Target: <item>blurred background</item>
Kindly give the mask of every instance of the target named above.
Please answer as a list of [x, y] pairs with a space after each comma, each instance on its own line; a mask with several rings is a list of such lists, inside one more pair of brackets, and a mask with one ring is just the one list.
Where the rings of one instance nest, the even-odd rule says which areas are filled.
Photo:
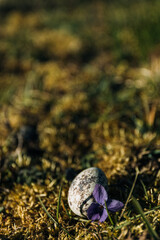
[[[25, 182], [25, 176], [31, 172], [26, 169], [37, 165], [39, 169], [46, 164], [52, 165], [56, 173], [58, 167], [63, 173], [66, 168], [72, 166], [80, 169], [91, 166], [107, 159], [109, 149], [108, 142], [114, 142], [113, 147], [117, 144], [113, 138], [122, 138], [122, 142], [128, 142], [128, 137], [132, 144], [137, 137], [144, 141], [141, 135], [149, 133], [148, 142], [160, 129], [160, 121], [158, 117], [160, 113], [160, 30], [159, 26], [160, 20], [160, 0], [149, 1], [145, 0], [137, 1], [120, 0], [108, 1], [77, 1], [53, 0], [42, 1], [0, 0], [0, 106], [1, 112], [0, 121], [1, 134], [0, 138], [1, 150], [1, 166], [4, 182], [13, 179], [19, 182]], [[106, 166], [109, 176], [114, 175], [117, 170], [110, 171], [117, 163], [117, 158]], [[38, 171], [41, 177], [41, 172], [33, 168], [32, 171]], [[20, 171], [23, 167], [27, 172]]]

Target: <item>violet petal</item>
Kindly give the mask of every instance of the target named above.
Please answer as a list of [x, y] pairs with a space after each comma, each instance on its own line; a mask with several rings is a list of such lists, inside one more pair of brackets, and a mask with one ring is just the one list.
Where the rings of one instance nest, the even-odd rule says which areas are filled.
[[121, 202], [117, 200], [113, 199], [108, 199], [107, 203], [107, 207], [109, 211], [114, 212], [116, 212], [120, 210], [124, 207], [124, 204]]
[[108, 214], [105, 208], [104, 208], [103, 212], [99, 220], [100, 222], [104, 222], [108, 216]]
[[102, 211], [99, 204], [97, 203], [92, 203], [88, 209], [87, 211], [87, 215], [90, 220], [99, 220], [101, 215]]
[[94, 214], [91, 219], [93, 221], [99, 220], [100, 218], [100, 214], [98, 213], [96, 214]]
[[94, 189], [93, 194], [93, 195], [96, 201], [97, 202], [101, 205], [104, 205], [105, 201], [109, 200], [108, 199], [108, 195], [105, 189], [102, 185], [98, 184], [97, 183]]

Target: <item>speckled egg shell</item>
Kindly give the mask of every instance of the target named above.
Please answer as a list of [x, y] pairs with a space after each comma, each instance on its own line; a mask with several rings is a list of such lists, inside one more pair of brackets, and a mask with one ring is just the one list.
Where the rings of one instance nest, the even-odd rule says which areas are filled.
[[106, 190], [107, 192], [108, 186], [108, 182], [106, 177], [104, 173], [101, 169], [94, 167], [86, 169], [77, 175], [73, 181], [69, 189], [68, 196], [68, 201], [70, 209], [77, 215], [82, 216], [87, 216], [87, 212], [86, 212], [88, 208], [94, 200], [92, 194], [96, 184], [101, 184]]

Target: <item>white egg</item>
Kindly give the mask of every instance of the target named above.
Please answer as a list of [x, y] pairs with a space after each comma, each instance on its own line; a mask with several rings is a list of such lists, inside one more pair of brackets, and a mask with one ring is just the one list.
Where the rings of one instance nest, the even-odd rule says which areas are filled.
[[73, 181], [69, 189], [68, 196], [68, 201], [70, 209], [77, 215], [81, 216], [82, 217], [87, 216], [87, 210], [91, 204], [94, 200], [92, 194], [96, 184], [101, 184], [106, 190], [107, 192], [108, 188], [108, 182], [106, 177], [104, 173], [101, 169], [94, 167], [86, 169], [77, 175]]

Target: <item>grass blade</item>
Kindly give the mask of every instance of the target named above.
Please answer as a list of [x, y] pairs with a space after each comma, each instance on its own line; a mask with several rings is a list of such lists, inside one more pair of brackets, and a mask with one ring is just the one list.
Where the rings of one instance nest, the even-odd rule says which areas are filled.
[[157, 233], [153, 228], [147, 218], [146, 218], [141, 206], [137, 200], [133, 197], [132, 200], [132, 202], [134, 206], [137, 211], [141, 216], [143, 220], [143, 221], [148, 229], [149, 232], [151, 236], [154, 240], [160, 240], [160, 238]]
[[133, 183], [129, 194], [123, 209], [122, 210], [119, 220], [120, 221], [125, 211], [127, 206], [130, 199], [135, 186], [138, 176], [139, 172], [138, 168], [137, 167], [136, 172], [135, 178]]
[[58, 226], [59, 226], [59, 224], [49, 213], [43, 203], [40, 197], [38, 195], [38, 198], [44, 211], [45, 211], [48, 217]]
[[[114, 230], [118, 230], [125, 226], [129, 225], [134, 222], [131, 222], [141, 217], [141, 214], [139, 214], [135, 216], [130, 218], [130, 219], [125, 221], [121, 224], [116, 226], [115, 228], [114, 226]], [[156, 210], [160, 209], [160, 206], [158, 206], [154, 208], [153, 209], [143, 213], [145, 214], [143, 215], [147, 215], [155, 211]], [[113, 229], [113, 226], [110, 226], [107, 228], [112, 229]]]
[[43, 209], [47, 215], [57, 226], [58, 227], [60, 228], [69, 235], [71, 239], [74, 239], [72, 235], [70, 235], [70, 234], [66, 229], [61, 226], [60, 225], [50, 214], [47, 210], [42, 201], [40, 197], [38, 195], [38, 198], [40, 202]]
[[107, 213], [108, 213], [108, 217], [113, 227], [114, 225], [114, 224], [108, 210], [106, 201], [105, 200], [105, 205]]
[[143, 182], [144, 181], [140, 180], [141, 183], [144, 191], [146, 200], [148, 201], [149, 199], [147, 192], [146, 187]]

